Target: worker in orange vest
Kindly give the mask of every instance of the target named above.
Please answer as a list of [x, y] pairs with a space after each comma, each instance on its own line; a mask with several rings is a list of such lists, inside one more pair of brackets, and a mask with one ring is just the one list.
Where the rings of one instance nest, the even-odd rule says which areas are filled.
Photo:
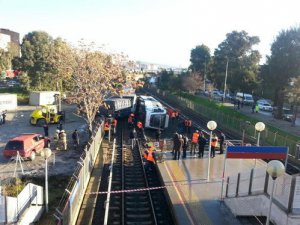
[[176, 113], [177, 112], [173, 111], [171, 113], [171, 118], [172, 122], [174, 122], [176, 117]]
[[113, 131], [114, 135], [116, 132], [117, 122], [116, 118], [114, 118], [113, 123], [113, 129], [114, 127]]
[[130, 128], [133, 127], [133, 117], [130, 115], [128, 118], [128, 125]]
[[104, 137], [108, 138], [109, 130], [110, 130], [110, 126], [107, 120], [104, 125], [104, 133], [105, 131]]
[[217, 138], [216, 134], [213, 134], [211, 141], [211, 157], [214, 158], [215, 156], [215, 148], [217, 147], [218, 143], [218, 136]]
[[199, 132], [197, 129], [193, 134], [192, 136], [191, 143], [191, 149], [190, 153], [191, 155], [194, 154], [195, 156], [196, 152], [196, 149], [198, 144]]
[[151, 171], [152, 171], [153, 168], [154, 170], [155, 158], [154, 152], [149, 146], [147, 150], [146, 149], [147, 153], [144, 156], [148, 157], [146, 158], [146, 162], [145, 169]]
[[178, 121], [179, 117], [179, 112], [177, 111], [175, 111], [175, 117]]

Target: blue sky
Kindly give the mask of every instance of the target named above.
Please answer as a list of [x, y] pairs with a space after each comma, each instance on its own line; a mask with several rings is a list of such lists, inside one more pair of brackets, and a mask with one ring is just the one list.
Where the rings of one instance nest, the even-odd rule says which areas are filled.
[[251, 36], [259, 36], [261, 41], [257, 48], [263, 56], [262, 63], [266, 54], [270, 54], [270, 47], [275, 38], [281, 30], [300, 25], [300, 0], [253, 0], [249, 1], [237, 0], [209, 0], [205, 1], [199, 0], [0, 0], [0, 28], [6, 28], [20, 33], [21, 37], [27, 33], [36, 30], [45, 31], [55, 38], [59, 36], [71, 43], [76, 43], [82, 38], [89, 42], [94, 42], [100, 46], [104, 45], [107, 50], [117, 52], [125, 52], [131, 59], [185, 67], [189, 65], [190, 50], [197, 45], [205, 44], [211, 49], [211, 53], [226, 38], [226, 34], [235, 30], [239, 31], [244, 30]]

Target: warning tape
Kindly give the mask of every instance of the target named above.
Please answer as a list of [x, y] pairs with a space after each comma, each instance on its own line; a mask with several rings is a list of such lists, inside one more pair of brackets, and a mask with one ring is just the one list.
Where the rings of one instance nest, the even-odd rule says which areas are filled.
[[109, 191], [99, 192], [95, 192], [85, 193], [90, 195], [101, 194], [110, 194], [108, 193], [112, 194], [123, 193], [138, 192], [153, 190], [163, 189], [167, 187], [165, 186], [158, 186], [160, 187], [156, 187], [142, 188], [138, 189], [122, 190], [113, 191], [107, 192]]
[[[136, 192], [141, 192], [146, 191], [157, 190], [164, 189], [168, 187], [180, 186], [189, 185], [193, 185], [207, 183], [207, 182], [195, 182], [191, 183], [181, 183], [169, 185], [155, 187], [143, 188], [136, 189], [122, 190], [109, 191], [95, 192], [90, 192], [85, 194], [88, 195], [93, 195], [110, 194], [129, 193]], [[210, 183], [218, 183], [223, 182], [220, 180], [218, 181], [209, 182]], [[225, 180], [224, 183], [227, 183]]]

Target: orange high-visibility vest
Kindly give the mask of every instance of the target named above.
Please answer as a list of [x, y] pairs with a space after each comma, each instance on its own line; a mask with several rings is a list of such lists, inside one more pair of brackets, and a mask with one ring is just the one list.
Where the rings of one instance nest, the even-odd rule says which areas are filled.
[[193, 132], [192, 141], [194, 143], [198, 143], [199, 133], [195, 132], [194, 134]]
[[218, 141], [218, 137], [217, 139], [216, 137], [212, 139], [211, 142], [211, 146], [213, 147], [217, 147]]
[[145, 150], [143, 156], [147, 161], [148, 154], [148, 150]]
[[148, 150], [147, 162], [148, 161], [155, 162], [153, 155], [153, 151], [152, 150]]
[[137, 127], [140, 129], [143, 127], [142, 122], [139, 121], [137, 124]]

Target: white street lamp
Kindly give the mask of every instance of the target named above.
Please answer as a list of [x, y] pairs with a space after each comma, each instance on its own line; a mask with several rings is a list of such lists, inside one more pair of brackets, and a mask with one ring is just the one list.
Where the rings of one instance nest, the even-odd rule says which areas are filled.
[[[257, 122], [255, 125], [255, 129], [258, 133], [257, 142], [257, 146], [260, 146], [260, 134], [265, 128], [265, 124], [262, 122]], [[254, 167], [256, 167], [256, 160], [255, 158], [255, 163]]]
[[260, 132], [262, 132], [265, 128], [265, 124], [262, 122], [258, 122], [255, 124], [255, 128], [257, 132], [258, 130], [257, 146], [259, 146], [260, 136]]
[[41, 156], [44, 157], [45, 161], [45, 204], [46, 212], [48, 212], [48, 159], [51, 155], [52, 153], [51, 149], [48, 148], [44, 148], [41, 153]]
[[275, 182], [276, 178], [281, 176], [284, 175], [285, 171], [285, 166], [278, 160], [271, 160], [267, 165], [267, 173], [271, 176], [273, 180], [271, 192], [270, 196], [270, 200], [268, 212], [267, 218], [266, 225], [269, 225], [270, 224], [270, 220], [271, 212], [272, 202], [274, 190]]
[[217, 123], [214, 121], [210, 121], [207, 123], [207, 127], [210, 131], [209, 149], [208, 158], [207, 174], [207, 180], [209, 180], [210, 176], [210, 163], [211, 147], [212, 131], [216, 129], [217, 127]]

